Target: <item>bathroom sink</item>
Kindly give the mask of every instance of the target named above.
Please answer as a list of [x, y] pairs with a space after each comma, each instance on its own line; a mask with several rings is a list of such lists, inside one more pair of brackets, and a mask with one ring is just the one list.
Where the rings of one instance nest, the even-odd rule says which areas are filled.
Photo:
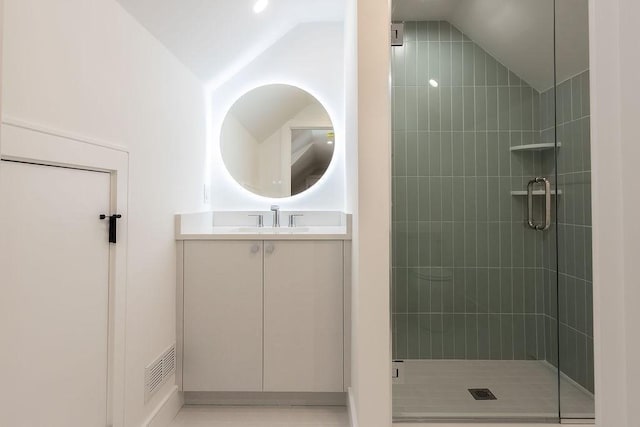
[[[351, 240], [351, 216], [338, 212], [324, 212], [304, 211], [304, 219], [298, 226], [290, 227], [284, 223], [279, 227], [272, 227], [272, 221], [264, 222], [260, 220], [261, 215], [243, 211], [235, 212], [208, 212], [193, 214], [180, 214], [176, 216], [176, 235], [178, 240], [337, 240]], [[303, 214], [292, 214], [286, 211], [284, 218]], [[261, 221], [265, 225], [262, 227], [258, 226]], [[291, 223], [291, 218], [284, 222]]]
[[265, 227], [261, 228], [257, 227], [239, 227], [230, 229], [231, 232], [242, 233], [268, 234], [285, 234], [304, 233], [309, 232], [310, 229], [307, 227], [299, 227], [291, 228], [285, 227], [279, 228]]

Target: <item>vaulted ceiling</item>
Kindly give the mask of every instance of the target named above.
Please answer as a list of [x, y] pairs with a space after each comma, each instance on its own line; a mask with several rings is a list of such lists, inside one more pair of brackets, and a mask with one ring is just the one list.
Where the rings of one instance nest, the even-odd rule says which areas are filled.
[[241, 97], [233, 106], [230, 111], [235, 117], [252, 135], [260, 143], [264, 141], [271, 136], [279, 129], [308, 106], [316, 102], [315, 98], [306, 92], [295, 87], [284, 85], [269, 85], [255, 89]]
[[237, 69], [248, 63], [296, 26], [307, 22], [330, 22], [343, 20], [346, 7], [345, 0], [271, 0], [269, 5], [262, 14], [254, 14], [253, 9], [256, 0], [117, 0], [124, 8], [204, 82], [208, 82], [218, 78], [229, 69]]
[[[271, 0], [266, 10], [260, 14], [253, 13], [254, 0], [116, 0], [205, 83], [215, 80], [248, 64], [298, 25], [311, 22], [343, 21], [347, 2], [343, 0]], [[413, 20], [448, 20], [501, 62], [538, 90], [546, 90], [554, 84], [553, 0], [393, 0], [393, 17], [394, 21]], [[588, 69], [588, 0], [558, 0], [557, 4], [556, 25], [557, 74], [558, 82]]]

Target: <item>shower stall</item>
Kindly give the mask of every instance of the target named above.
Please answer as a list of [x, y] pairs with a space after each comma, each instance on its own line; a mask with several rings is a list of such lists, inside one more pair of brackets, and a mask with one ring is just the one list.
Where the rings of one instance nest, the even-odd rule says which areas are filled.
[[393, 140], [392, 291], [393, 412], [395, 421], [472, 420], [551, 422], [594, 419], [592, 263], [591, 259], [590, 110], [588, 44], [588, 0], [394, 0], [392, 40]]

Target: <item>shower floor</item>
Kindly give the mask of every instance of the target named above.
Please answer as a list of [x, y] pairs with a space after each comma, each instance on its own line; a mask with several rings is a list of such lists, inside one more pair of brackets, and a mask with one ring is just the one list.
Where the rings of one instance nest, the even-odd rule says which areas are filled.
[[[406, 360], [401, 365], [400, 379], [394, 380], [393, 391], [393, 411], [395, 420], [412, 419], [462, 419], [473, 418], [496, 419], [554, 419], [558, 419], [557, 381], [556, 370], [545, 361], [474, 361], [452, 360]], [[591, 419], [594, 415], [594, 400], [592, 395], [568, 379], [562, 378], [561, 387], [562, 417], [566, 419]], [[496, 396], [497, 400], [476, 401], [467, 389], [488, 388]]]

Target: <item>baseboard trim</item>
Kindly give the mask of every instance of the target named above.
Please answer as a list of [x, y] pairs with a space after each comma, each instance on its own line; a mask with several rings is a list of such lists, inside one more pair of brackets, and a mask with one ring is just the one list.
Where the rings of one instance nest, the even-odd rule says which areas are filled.
[[348, 405], [347, 406], [349, 419], [350, 423], [350, 427], [358, 427], [357, 411], [355, 404], [355, 400], [352, 388], [349, 386], [347, 394]]
[[347, 398], [346, 393], [316, 393], [294, 392], [289, 393], [273, 392], [184, 392], [184, 403], [188, 405], [241, 405], [264, 406], [347, 406]]
[[173, 386], [169, 394], [161, 401], [147, 421], [142, 425], [146, 427], [165, 427], [169, 426], [184, 404], [184, 399], [181, 392], [180, 393], [177, 386]]
[[510, 422], [503, 419], [498, 419], [493, 422], [485, 420], [476, 420], [471, 419], [467, 420], [449, 421], [426, 420], [418, 422], [416, 421], [394, 421], [392, 427], [498, 427], [558, 427], [561, 425], [572, 425], [572, 427], [595, 427], [595, 420], [562, 420], [559, 424], [558, 421], [553, 422], [535, 421], [527, 420], [519, 423], [515, 422]]

